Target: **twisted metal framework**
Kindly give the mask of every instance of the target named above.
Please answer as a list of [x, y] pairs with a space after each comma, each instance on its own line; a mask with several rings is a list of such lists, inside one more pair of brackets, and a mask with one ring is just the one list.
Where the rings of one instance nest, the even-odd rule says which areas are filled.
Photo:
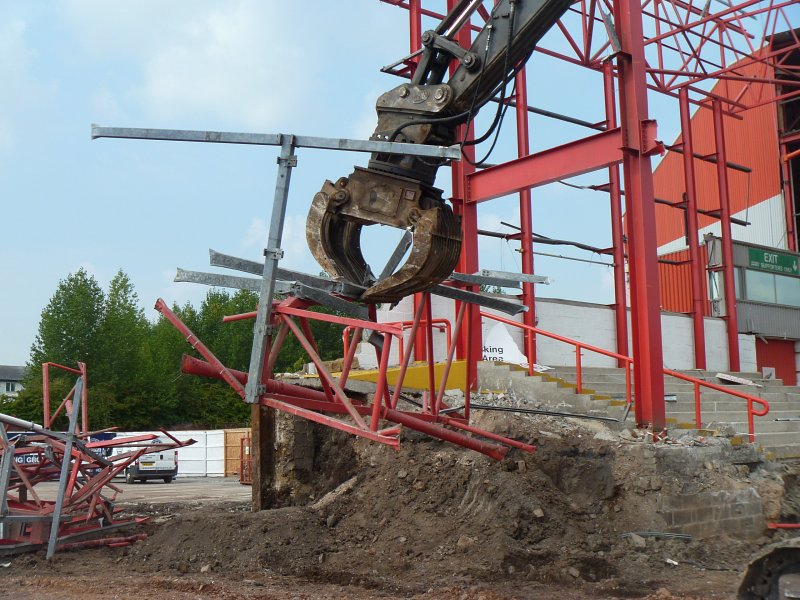
[[[148, 536], [142, 533], [98, 539], [98, 536], [143, 523], [147, 518], [121, 518], [115, 504], [120, 488], [111, 482], [144, 454], [191, 445], [195, 440], [180, 441], [162, 430], [169, 442], [164, 442], [155, 433], [102, 440], [93, 438], [98, 432], [90, 435], [86, 410], [86, 365], [81, 363], [75, 368], [46, 362], [43, 369], [45, 387], [44, 406], [45, 426], [0, 413], [0, 557], [47, 547], [47, 558], [51, 558], [57, 550], [99, 546], [124, 546]], [[54, 412], [50, 414], [49, 371], [51, 367], [78, 375], [75, 384]], [[62, 409], [70, 422], [65, 433], [51, 429], [51, 425]], [[55, 481], [59, 483], [55, 492], [47, 485]], [[82, 426], [77, 425], [81, 416]]]

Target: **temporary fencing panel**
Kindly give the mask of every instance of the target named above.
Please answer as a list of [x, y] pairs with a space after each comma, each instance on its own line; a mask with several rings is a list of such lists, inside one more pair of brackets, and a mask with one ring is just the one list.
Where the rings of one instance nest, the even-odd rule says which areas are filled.
[[[182, 448], [178, 451], [179, 466], [178, 471], [178, 477], [225, 477], [225, 430], [194, 430], [192, 431], [169, 431], [171, 435], [182, 441], [193, 439], [197, 442], [190, 446]], [[146, 432], [118, 432], [116, 436], [121, 437], [136, 435], [143, 433], [163, 434], [157, 431], [150, 431]]]

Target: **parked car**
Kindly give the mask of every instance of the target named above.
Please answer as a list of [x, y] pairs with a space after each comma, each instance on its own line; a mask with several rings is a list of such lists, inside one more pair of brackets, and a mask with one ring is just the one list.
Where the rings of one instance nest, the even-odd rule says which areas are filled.
[[[126, 469], [126, 482], [131, 484], [140, 481], [144, 481], [152, 479], [161, 479], [166, 483], [171, 483], [174, 477], [176, 477], [178, 472], [178, 450], [174, 449], [166, 449], [142, 455], [141, 457]], [[164, 442], [159, 439], [149, 443], [155, 444]]]

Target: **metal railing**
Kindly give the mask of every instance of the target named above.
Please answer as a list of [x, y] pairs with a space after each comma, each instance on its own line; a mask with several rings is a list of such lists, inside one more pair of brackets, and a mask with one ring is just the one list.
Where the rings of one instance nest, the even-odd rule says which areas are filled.
[[[583, 390], [582, 375], [581, 352], [586, 350], [622, 361], [625, 365], [625, 403], [630, 406], [633, 401], [631, 368], [633, 364], [633, 358], [562, 336], [557, 334], [482, 311], [481, 316], [568, 344], [575, 347], [576, 387], [576, 393], [580, 394]], [[755, 442], [754, 421], [754, 416], [765, 416], [769, 411], [770, 407], [768, 401], [753, 395], [735, 390], [675, 371], [663, 368], [664, 375], [668, 375], [693, 384], [694, 392], [695, 425], [698, 430], [703, 427], [701, 412], [701, 387], [731, 395], [745, 400], [747, 405], [747, 412], [748, 432], [750, 443]], [[533, 365], [529, 365], [529, 373], [533, 375]], [[755, 404], [761, 405], [756, 409]]]
[[[443, 318], [431, 319], [432, 328], [441, 333], [444, 332], [446, 337], [446, 352], [450, 352], [452, 341], [452, 326], [450, 320]], [[355, 339], [351, 342], [351, 336], [356, 327], [348, 326], [343, 329], [342, 335], [343, 347], [343, 356], [349, 355], [349, 348], [351, 343], [358, 343]], [[403, 331], [413, 328], [414, 321], [398, 321], [384, 323], [387, 325], [398, 327]], [[402, 334], [394, 336], [398, 338], [398, 354], [401, 361], [405, 353], [404, 349], [405, 342]], [[427, 321], [423, 319], [419, 324], [420, 327], [426, 327]], [[414, 340], [409, 340], [412, 345]]]

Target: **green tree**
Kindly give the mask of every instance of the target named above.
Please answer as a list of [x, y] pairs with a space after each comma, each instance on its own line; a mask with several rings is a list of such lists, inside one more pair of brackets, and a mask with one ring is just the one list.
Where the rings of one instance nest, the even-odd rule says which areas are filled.
[[[91, 365], [99, 361], [102, 354], [99, 345], [99, 330], [104, 307], [105, 295], [95, 279], [82, 268], [60, 281], [54, 294], [42, 312], [37, 334], [32, 349], [24, 382], [24, 388], [19, 397], [6, 407], [9, 412], [21, 418], [39, 422], [43, 421], [42, 406], [43, 391], [42, 380], [42, 363], [53, 362], [74, 368], [79, 361]], [[51, 401], [57, 406], [75, 382], [75, 376], [51, 368]]]
[[[150, 415], [154, 422], [167, 426], [182, 424], [193, 424], [193, 414], [190, 407], [197, 383], [196, 378], [182, 374], [180, 370], [180, 362], [183, 354], [197, 355], [186, 342], [183, 337], [162, 315], [151, 327], [148, 343], [151, 361], [149, 396], [151, 400], [152, 408]], [[194, 307], [187, 303], [181, 307], [175, 304], [170, 309], [191, 329], [197, 331], [199, 316]]]
[[[242, 426], [249, 420], [249, 408], [226, 383], [182, 374], [180, 367], [182, 354], [199, 355], [162, 315], [153, 323], [146, 319], [132, 282], [122, 270], [118, 271], [105, 294], [93, 277], [81, 269], [60, 282], [52, 298], [43, 311], [36, 340], [31, 350], [26, 387], [18, 399], [7, 404], [14, 415], [41, 422], [42, 393], [41, 366], [43, 362], [56, 362], [73, 368], [79, 361], [88, 364], [90, 428], [97, 429], [114, 425], [124, 430], [182, 426], [191, 427]], [[224, 323], [223, 316], [250, 312], [257, 308], [258, 294], [242, 290], [233, 293], [211, 288], [198, 309], [188, 304], [172, 307], [173, 312], [231, 369], [248, 371], [253, 338], [253, 319]], [[342, 356], [341, 325], [311, 320], [311, 330], [323, 361]], [[309, 359], [296, 339], [289, 334], [281, 350], [276, 367], [277, 372], [299, 370]], [[51, 401], [58, 404], [76, 380], [74, 376], [51, 370]], [[311, 310], [332, 313], [328, 309], [317, 307]]]
[[98, 342], [104, 307], [105, 295], [95, 279], [81, 267], [77, 272], [60, 281], [55, 293], [42, 313], [37, 335], [31, 350], [31, 358], [28, 373], [29, 377], [37, 378], [42, 363], [50, 361], [71, 366], [80, 361], [88, 364], [95, 363], [101, 355]]
[[150, 326], [139, 303], [138, 297], [128, 276], [120, 270], [110, 283], [103, 309], [101, 322], [98, 331], [103, 352], [97, 363], [92, 366], [92, 376], [103, 382], [108, 383], [117, 395], [123, 396], [132, 393], [140, 392], [150, 371], [151, 356], [148, 345]]

